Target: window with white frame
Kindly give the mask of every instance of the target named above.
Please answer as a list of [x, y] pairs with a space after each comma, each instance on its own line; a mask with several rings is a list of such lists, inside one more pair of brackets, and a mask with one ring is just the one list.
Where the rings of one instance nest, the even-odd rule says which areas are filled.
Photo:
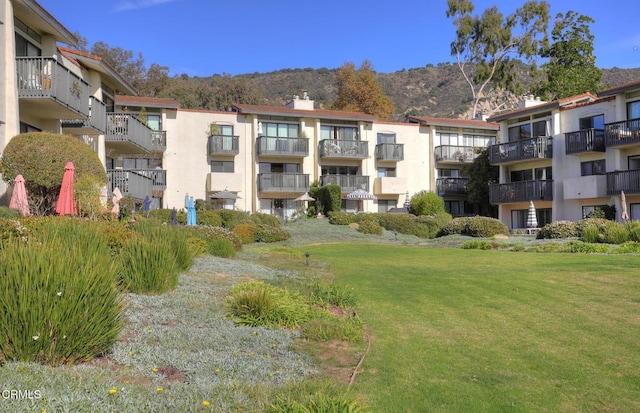
[[338, 140], [359, 140], [358, 128], [354, 126], [345, 126], [321, 125], [320, 132], [320, 139], [323, 140], [331, 139]]
[[377, 136], [377, 144], [385, 144], [383, 143], [395, 144], [396, 142], [396, 137], [395, 133], [378, 133]]
[[266, 121], [262, 122], [264, 135], [270, 137], [280, 137], [284, 138], [291, 137], [299, 137], [299, 124], [291, 123], [271, 122]]

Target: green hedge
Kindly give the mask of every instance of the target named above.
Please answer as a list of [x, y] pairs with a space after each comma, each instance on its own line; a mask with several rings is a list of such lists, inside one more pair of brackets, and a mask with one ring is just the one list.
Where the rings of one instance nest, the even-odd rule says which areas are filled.
[[508, 228], [500, 221], [494, 218], [479, 216], [473, 217], [462, 217], [453, 219], [445, 225], [439, 235], [443, 236], [448, 235], [458, 234], [476, 237], [488, 238], [500, 234], [509, 234]]

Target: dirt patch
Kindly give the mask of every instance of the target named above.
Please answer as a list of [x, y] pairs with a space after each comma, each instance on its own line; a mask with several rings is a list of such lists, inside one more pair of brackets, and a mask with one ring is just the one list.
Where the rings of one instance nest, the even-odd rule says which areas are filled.
[[351, 378], [353, 371], [361, 356], [361, 349], [353, 344], [348, 342], [336, 340], [319, 343], [314, 343], [317, 358], [321, 364], [323, 373], [332, 377], [340, 383], [347, 385]]

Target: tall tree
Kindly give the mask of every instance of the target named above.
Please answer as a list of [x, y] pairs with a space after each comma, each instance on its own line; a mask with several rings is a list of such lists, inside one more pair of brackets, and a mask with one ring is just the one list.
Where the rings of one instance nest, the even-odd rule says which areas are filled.
[[463, 174], [469, 177], [467, 185], [468, 197], [468, 201], [478, 206], [480, 215], [494, 217], [498, 216], [496, 206], [490, 204], [489, 195], [490, 184], [498, 182], [499, 176], [499, 168], [490, 164], [488, 148], [478, 149], [478, 155], [471, 164], [466, 165], [463, 169]]
[[519, 59], [525, 59], [533, 64], [541, 49], [545, 47], [548, 41], [549, 4], [544, 1], [528, 1], [514, 13], [504, 17], [495, 5], [486, 9], [481, 16], [473, 15], [474, 6], [471, 0], [448, 0], [447, 17], [453, 18], [453, 23], [456, 28], [456, 38], [451, 44], [451, 55], [456, 56], [457, 64], [471, 90], [473, 99], [472, 117], [476, 117], [481, 102], [487, 93], [486, 89], [492, 85], [516, 93], [522, 92], [518, 89], [516, 65]]
[[332, 109], [340, 110], [361, 112], [376, 116], [381, 119], [389, 119], [393, 114], [395, 109], [394, 104], [391, 98], [387, 96], [382, 87], [377, 81], [371, 63], [366, 59], [357, 71], [355, 65], [349, 62], [340, 67], [336, 76], [337, 89], [337, 99], [330, 105]]
[[592, 18], [579, 14], [574, 11], [569, 11], [564, 16], [561, 12], [557, 15], [552, 33], [552, 43], [541, 52], [542, 57], [549, 58], [548, 62], [542, 65], [542, 71], [546, 77], [533, 87], [533, 92], [547, 100], [554, 100], [587, 92], [596, 93], [602, 77], [602, 71], [596, 67], [593, 52], [594, 37], [590, 31], [590, 24], [595, 22]]

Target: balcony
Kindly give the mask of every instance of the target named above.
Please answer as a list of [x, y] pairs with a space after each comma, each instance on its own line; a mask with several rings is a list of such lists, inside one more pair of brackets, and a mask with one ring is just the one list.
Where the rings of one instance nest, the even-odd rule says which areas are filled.
[[105, 136], [105, 142], [111, 147], [117, 149], [120, 153], [131, 154], [147, 154], [153, 150], [152, 143], [152, 138], [154, 131], [141, 121], [137, 116], [127, 113], [107, 113], [107, 132]]
[[640, 170], [636, 169], [637, 170], [630, 170], [609, 172], [606, 174], [607, 182], [607, 195], [619, 195], [623, 191], [627, 194], [640, 194]]
[[630, 120], [605, 124], [605, 143], [606, 147], [613, 147], [640, 144], [640, 118]]
[[61, 126], [65, 131], [74, 135], [103, 135], [106, 131], [106, 105], [98, 99], [92, 96], [90, 97], [89, 114], [88, 118], [78, 119], [61, 119]]
[[532, 138], [492, 145], [489, 148], [490, 164], [497, 164], [510, 163], [520, 161], [542, 158], [552, 158], [553, 154], [552, 137], [544, 136], [540, 137]]
[[583, 176], [571, 178], [566, 178], [562, 181], [564, 192], [564, 199], [589, 199], [605, 197], [607, 196], [607, 182], [606, 175], [591, 175], [587, 176]]
[[343, 193], [347, 193], [355, 191], [357, 189], [363, 189], [369, 191], [369, 176], [347, 175], [322, 175], [320, 178], [320, 186], [333, 185], [339, 185]]
[[166, 131], [152, 131], [151, 136], [151, 148], [152, 152], [164, 152], [166, 149]]
[[490, 185], [490, 204], [500, 204], [546, 200], [548, 201], [553, 200], [553, 180], [531, 180], [529, 181], [523, 181]]
[[301, 193], [309, 191], [309, 174], [287, 173], [260, 173], [258, 176], [258, 192], [286, 192]]
[[467, 187], [468, 183], [468, 178], [459, 178], [444, 177], [436, 179], [436, 191], [439, 196], [459, 196], [466, 195], [468, 191]]
[[442, 145], [434, 148], [434, 153], [436, 162], [441, 163], [447, 162], [458, 163], [471, 163], [478, 156], [473, 147], [465, 146], [460, 146]]
[[16, 57], [18, 93], [20, 105], [38, 113], [38, 117], [57, 119], [82, 119], [90, 116], [89, 106], [90, 102], [89, 84], [51, 57]]
[[408, 187], [406, 178], [400, 177], [390, 177], [377, 177], [374, 179], [373, 192], [374, 195], [397, 195], [404, 194], [407, 190]]
[[309, 142], [308, 138], [286, 138], [265, 136], [257, 137], [256, 144], [256, 153], [259, 155], [264, 155], [292, 157], [304, 157], [309, 155]]
[[208, 139], [208, 152], [210, 156], [217, 155], [228, 155], [233, 156], [239, 154], [239, 136], [223, 135], [211, 135]]
[[119, 188], [123, 196], [131, 196], [139, 200], [143, 200], [147, 196], [152, 196], [153, 186], [153, 179], [145, 174], [135, 170], [107, 170], [107, 174], [109, 183], [109, 194], [117, 187]]
[[376, 144], [375, 151], [375, 159], [379, 161], [402, 161], [404, 158], [403, 144], [387, 143]]
[[592, 129], [587, 129], [573, 132], [565, 133], [565, 153], [568, 155], [573, 155], [591, 152], [605, 152], [605, 141], [604, 134], [606, 132], [602, 129]]
[[342, 140], [326, 139], [319, 142], [319, 158], [355, 159], [365, 159], [369, 157], [368, 150], [368, 141], [350, 140]]
[[158, 169], [147, 169], [145, 170], [137, 169], [132, 171], [135, 172], [151, 179], [152, 181], [152, 189], [154, 192], [158, 192], [166, 190], [166, 170]]

